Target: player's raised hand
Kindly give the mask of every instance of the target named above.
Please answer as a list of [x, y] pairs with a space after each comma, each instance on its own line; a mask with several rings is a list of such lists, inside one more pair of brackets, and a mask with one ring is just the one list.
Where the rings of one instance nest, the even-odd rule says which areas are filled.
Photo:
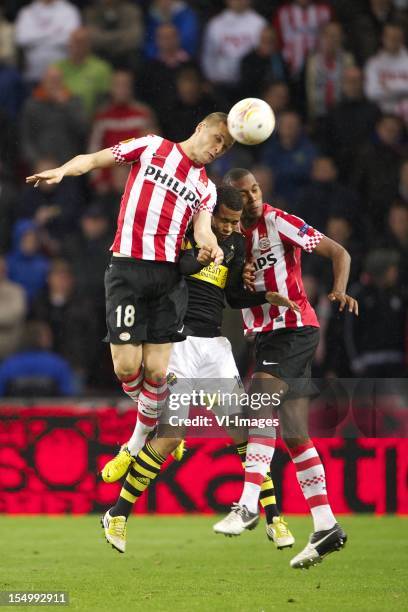
[[57, 184], [61, 182], [62, 178], [64, 177], [64, 173], [62, 169], [58, 167], [58, 168], [51, 169], [31, 176], [26, 177], [26, 183], [30, 184], [34, 184], [34, 187], [37, 187], [42, 181], [49, 185], [53, 184]]
[[300, 308], [297, 303], [280, 294], [276, 292], [268, 291], [266, 294], [266, 298], [269, 303], [276, 306], [286, 307], [293, 311], [300, 312]]
[[242, 275], [243, 283], [246, 289], [253, 292], [255, 291], [255, 267], [252, 259], [247, 261], [244, 266]]
[[346, 307], [350, 313], [354, 313], [357, 317], [359, 313], [358, 310], [358, 303], [355, 299], [343, 292], [337, 291], [333, 291], [328, 294], [328, 299], [332, 302], [339, 302], [339, 311], [343, 312]]
[[197, 256], [197, 261], [202, 265], [206, 266], [210, 264], [213, 259], [212, 258], [211, 254], [211, 250], [209, 247], [203, 246], [205, 247], [201, 247]]

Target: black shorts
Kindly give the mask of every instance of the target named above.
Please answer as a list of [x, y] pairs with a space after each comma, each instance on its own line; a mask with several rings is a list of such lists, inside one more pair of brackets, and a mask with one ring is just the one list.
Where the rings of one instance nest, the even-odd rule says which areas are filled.
[[319, 341], [319, 328], [308, 326], [298, 328], [289, 328], [266, 332], [257, 333], [255, 344], [255, 372], [264, 372], [284, 380], [290, 386], [286, 399], [301, 397], [314, 397], [320, 393], [311, 379], [311, 368], [313, 357]]
[[183, 329], [183, 321], [187, 308], [188, 292], [185, 280], [180, 274], [177, 263], [147, 261], [114, 256], [107, 268], [105, 274], [106, 318], [108, 332], [105, 341], [115, 344], [124, 344], [145, 342], [157, 344], [184, 340]]

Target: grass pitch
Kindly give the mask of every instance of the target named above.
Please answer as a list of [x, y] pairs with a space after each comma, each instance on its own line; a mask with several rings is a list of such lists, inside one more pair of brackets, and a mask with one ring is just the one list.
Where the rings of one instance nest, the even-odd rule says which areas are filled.
[[[297, 539], [293, 549], [278, 551], [267, 541], [263, 525], [234, 539], [213, 534], [211, 529], [216, 517], [191, 516], [187, 517], [135, 516], [128, 523], [128, 551], [122, 556], [106, 544], [97, 516], [75, 517], [9, 517], [1, 516], [1, 557], [0, 590], [69, 591], [71, 610], [166, 612], [227, 612], [314, 611], [329, 612], [407, 610], [408, 594], [408, 519], [391, 517], [342, 517], [341, 522], [348, 534], [349, 541], [345, 549], [326, 558], [321, 565], [307, 570], [292, 570], [288, 561], [305, 545], [311, 526], [310, 518], [289, 517], [289, 525]], [[27, 610], [27, 606], [11, 606], [15, 609]]]

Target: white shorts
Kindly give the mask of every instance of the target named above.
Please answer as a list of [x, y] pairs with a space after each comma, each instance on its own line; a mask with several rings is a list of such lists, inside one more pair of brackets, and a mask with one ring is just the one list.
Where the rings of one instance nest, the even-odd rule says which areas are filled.
[[[205, 338], [201, 337], [188, 336], [185, 341], [173, 344], [168, 369], [168, 377], [169, 391], [172, 398], [189, 395], [194, 391], [198, 392], [202, 391], [206, 394], [234, 394], [234, 397], [240, 396], [245, 392], [242, 383], [232, 352], [231, 345], [228, 339], [224, 337]], [[213, 406], [217, 413], [236, 412], [233, 408], [234, 403], [226, 401], [228, 405], [223, 405], [222, 402]], [[190, 404], [177, 407], [177, 415], [181, 418], [188, 417]], [[167, 416], [175, 413], [165, 410], [163, 415], [165, 423]]]
[[239, 373], [232, 352], [231, 344], [227, 338], [221, 336], [210, 338], [188, 336], [185, 341], [173, 344], [172, 350], [169, 362], [168, 372], [175, 374], [177, 378], [198, 379], [235, 379], [239, 378]]

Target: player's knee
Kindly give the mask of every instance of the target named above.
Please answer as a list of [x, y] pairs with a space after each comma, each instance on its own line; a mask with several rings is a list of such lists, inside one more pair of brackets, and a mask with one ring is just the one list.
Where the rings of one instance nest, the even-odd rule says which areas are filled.
[[121, 359], [113, 359], [113, 365], [115, 374], [120, 381], [127, 379], [134, 374], [137, 369], [134, 363], [127, 360]]
[[145, 367], [145, 378], [158, 383], [164, 381], [162, 380], [166, 378], [166, 368], [158, 365], [159, 366], [157, 366], [153, 368], [149, 368]]

